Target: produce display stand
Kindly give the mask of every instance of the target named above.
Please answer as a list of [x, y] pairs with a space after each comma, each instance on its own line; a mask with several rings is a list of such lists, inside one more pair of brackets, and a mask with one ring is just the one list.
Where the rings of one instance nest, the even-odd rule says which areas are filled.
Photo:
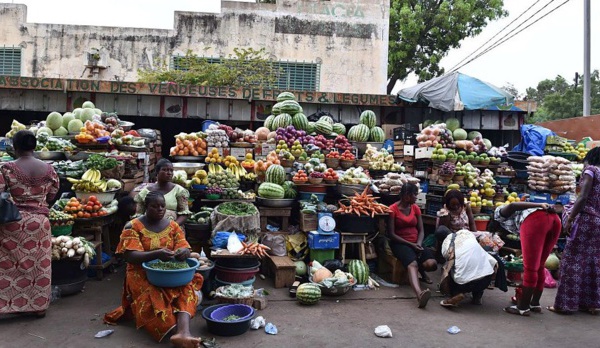
[[[103, 278], [103, 271], [113, 263], [114, 261], [110, 247], [110, 234], [109, 227], [114, 221], [115, 214], [89, 219], [74, 219], [73, 235], [80, 236], [92, 242], [96, 251], [96, 259], [90, 263], [89, 268], [96, 271], [96, 276], [99, 281]], [[103, 263], [102, 254], [103, 252], [109, 255], [111, 258]]]
[[282, 208], [266, 207], [260, 206], [259, 209], [260, 217], [260, 221], [261, 231], [267, 231], [267, 222], [268, 218], [280, 218], [281, 222], [281, 231], [288, 231], [289, 219], [291, 215], [292, 207], [286, 207]]

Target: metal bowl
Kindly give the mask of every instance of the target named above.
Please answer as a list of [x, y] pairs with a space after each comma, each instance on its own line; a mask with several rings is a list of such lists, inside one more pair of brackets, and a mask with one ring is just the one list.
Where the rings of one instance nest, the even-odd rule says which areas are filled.
[[35, 157], [41, 160], [62, 160], [66, 159], [65, 155], [63, 151], [37, 151], [33, 153]]
[[206, 156], [171, 156], [171, 157], [173, 161], [192, 162], [204, 162], [206, 158]]
[[95, 196], [98, 200], [98, 201], [104, 205], [109, 204], [113, 201], [116, 194], [119, 190], [117, 188], [117, 190], [95, 193], [84, 192], [76, 191], [75, 193], [77, 198], [87, 201], [91, 196]]
[[118, 124], [118, 126], [122, 128], [125, 131], [129, 131], [135, 124], [133, 122], [125, 121], [120, 121]]
[[342, 184], [338, 184], [337, 187], [339, 194], [352, 197], [356, 193], [361, 194], [364, 190], [366, 185], [354, 185]]
[[296, 199], [268, 199], [257, 197], [257, 200], [258, 204], [263, 206], [270, 207], [279, 208], [288, 207], [292, 206], [292, 205], [295, 200]]
[[196, 171], [200, 170], [205, 167], [205, 164], [201, 163], [180, 162], [175, 162], [177, 163], [173, 163], [173, 169], [176, 170], [182, 170], [184, 171], [190, 176], [194, 175]]
[[320, 288], [322, 295], [329, 296], [340, 296], [345, 294], [356, 284], [356, 280], [355, 280], [347, 285], [343, 286], [336, 286], [329, 288], [328, 288], [321, 284], [313, 281], [312, 277], [309, 277], [309, 281], [313, 284], [318, 286]]

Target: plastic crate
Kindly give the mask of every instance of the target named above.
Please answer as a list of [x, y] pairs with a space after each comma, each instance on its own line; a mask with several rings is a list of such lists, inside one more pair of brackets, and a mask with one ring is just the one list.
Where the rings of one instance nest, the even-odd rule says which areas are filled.
[[414, 167], [415, 171], [430, 171], [430, 170], [432, 166], [432, 162], [429, 160], [419, 160], [415, 162]]
[[331, 260], [335, 259], [335, 249], [309, 249], [310, 251], [310, 259], [311, 261], [315, 261], [315, 260], [322, 264], [327, 260]]
[[428, 191], [427, 193], [431, 194], [440, 195], [444, 195], [447, 189], [446, 186], [441, 185], [433, 184], [430, 183], [428, 186]]
[[428, 194], [426, 197], [427, 204], [428, 203], [443, 203], [444, 197], [445, 196], [439, 195]]
[[443, 207], [443, 203], [441, 202], [429, 202], [429, 200], [426, 204], [426, 208], [425, 210], [427, 215], [431, 215], [436, 216], [438, 211]]

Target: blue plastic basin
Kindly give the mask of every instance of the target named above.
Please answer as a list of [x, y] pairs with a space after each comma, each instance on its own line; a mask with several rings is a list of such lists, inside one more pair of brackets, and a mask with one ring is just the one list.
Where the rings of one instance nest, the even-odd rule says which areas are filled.
[[159, 270], [150, 268], [148, 265], [158, 262], [158, 260], [151, 261], [142, 263], [142, 267], [146, 270], [146, 276], [151, 284], [158, 287], [177, 287], [187, 285], [193, 279], [196, 269], [199, 265], [199, 261], [194, 258], [188, 258], [186, 261], [190, 267], [186, 269], [174, 270]]
[[326, 195], [326, 193], [319, 193], [303, 192], [299, 192], [299, 200], [310, 200], [311, 196], [312, 195], [314, 194], [318, 199], [319, 201], [323, 201]]

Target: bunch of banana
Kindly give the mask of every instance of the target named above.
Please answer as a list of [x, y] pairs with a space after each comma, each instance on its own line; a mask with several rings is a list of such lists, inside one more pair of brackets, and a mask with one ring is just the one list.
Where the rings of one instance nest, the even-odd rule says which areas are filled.
[[73, 184], [72, 188], [74, 191], [95, 193], [104, 192], [107, 190], [107, 181], [101, 179], [101, 174], [99, 170], [90, 169], [85, 172], [80, 180], [72, 178], [67, 178], [68, 181]]
[[244, 175], [244, 179], [250, 181], [255, 181], [257, 179], [257, 175], [253, 172], [249, 172], [251, 173], [248, 173]]
[[223, 171], [223, 169], [219, 164], [209, 163], [208, 166], [208, 172], [211, 173], [218, 173]]
[[235, 176], [238, 181], [243, 177], [248, 174], [245, 168], [240, 165], [239, 163], [235, 164], [232, 163], [227, 169], [227, 171], [231, 173]]

